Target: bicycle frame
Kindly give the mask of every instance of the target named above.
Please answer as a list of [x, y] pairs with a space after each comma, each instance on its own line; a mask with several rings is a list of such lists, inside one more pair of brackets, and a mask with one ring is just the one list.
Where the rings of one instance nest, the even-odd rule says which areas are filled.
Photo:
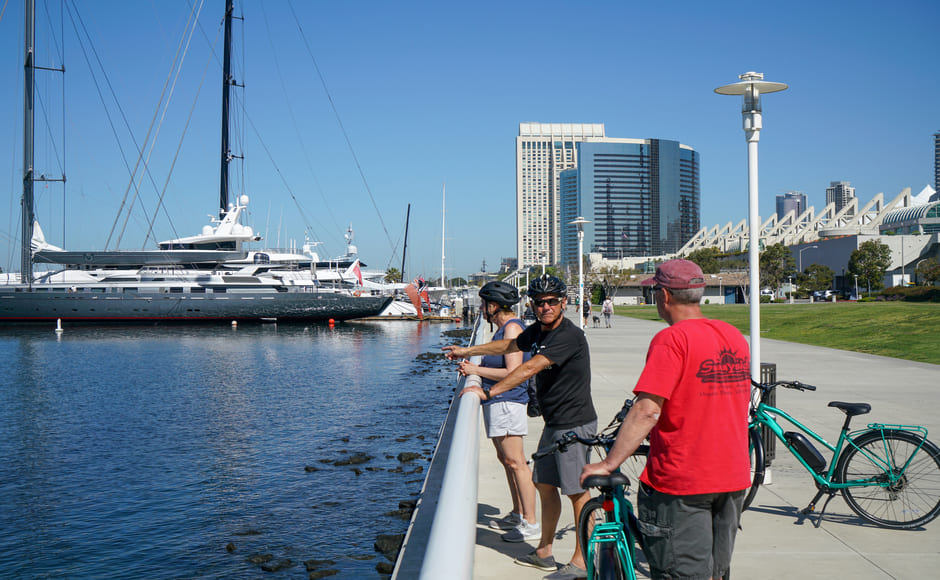
[[[615, 543], [616, 548], [621, 562], [626, 563], [625, 569], [628, 580], [636, 580], [636, 575], [634, 567], [635, 557], [633, 551], [634, 539], [627, 523], [621, 516], [627, 510], [632, 511], [632, 505], [626, 498], [622, 485], [617, 485], [612, 493], [603, 493], [604, 509], [609, 518], [612, 511], [613, 520], [595, 525], [585, 551], [585, 560], [587, 564], [588, 578], [596, 578], [593, 555], [601, 548], [600, 544], [609, 543]], [[612, 504], [608, 507], [608, 501]]]
[[[886, 487], [892, 485], [903, 478], [910, 463], [920, 450], [922, 442], [906, 461], [900, 472], [896, 472], [880, 458], [872, 455], [854, 443], [854, 437], [870, 430], [901, 430], [919, 433], [926, 441], [927, 430], [921, 426], [898, 425], [889, 425], [874, 423], [868, 425], [866, 429], [849, 432], [844, 426], [835, 445], [831, 444], [814, 431], [780, 409], [761, 402], [753, 413], [750, 428], [758, 424], [768, 427], [814, 479], [818, 486], [834, 490], [839, 490], [844, 488], [873, 486]], [[778, 416], [828, 449], [832, 457], [824, 473], [817, 473], [786, 440], [783, 428], [778, 421]], [[842, 482], [832, 481], [841, 456], [847, 444], [855, 448], [872, 462], [883, 470], [883, 474], [867, 479]], [[886, 457], [890, 450], [886, 447]]]

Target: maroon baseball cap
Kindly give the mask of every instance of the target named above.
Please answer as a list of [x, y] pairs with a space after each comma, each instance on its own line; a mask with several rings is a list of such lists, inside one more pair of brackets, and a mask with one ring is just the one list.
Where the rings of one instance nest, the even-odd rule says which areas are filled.
[[655, 275], [640, 284], [646, 286], [659, 285], [671, 289], [680, 289], [701, 288], [706, 286], [704, 275], [701, 269], [696, 263], [682, 259], [674, 259], [660, 264], [657, 268]]

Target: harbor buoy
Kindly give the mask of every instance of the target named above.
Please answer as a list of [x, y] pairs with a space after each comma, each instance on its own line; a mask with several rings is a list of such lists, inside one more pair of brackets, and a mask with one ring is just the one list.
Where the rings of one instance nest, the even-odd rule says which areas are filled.
[[335, 325], [335, 320], [332, 318], [330, 318], [328, 322], [329, 327], [333, 328]]
[[61, 324], [61, 319], [57, 319], [57, 324], [55, 330], [56, 333], [59, 334], [63, 332], [62, 323]]
[[237, 321], [235, 320], [234, 319], [231, 323], [232, 328], [237, 327]]

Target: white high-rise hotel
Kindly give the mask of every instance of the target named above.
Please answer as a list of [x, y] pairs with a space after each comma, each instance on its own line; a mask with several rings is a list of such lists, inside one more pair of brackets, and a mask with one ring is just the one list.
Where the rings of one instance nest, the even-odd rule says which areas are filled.
[[577, 151], [575, 143], [583, 141], [605, 141], [604, 124], [534, 123], [521, 123], [516, 141], [516, 175], [517, 255], [520, 267], [559, 263], [561, 259], [560, 246], [561, 233], [560, 192], [559, 176], [562, 170], [577, 167]]

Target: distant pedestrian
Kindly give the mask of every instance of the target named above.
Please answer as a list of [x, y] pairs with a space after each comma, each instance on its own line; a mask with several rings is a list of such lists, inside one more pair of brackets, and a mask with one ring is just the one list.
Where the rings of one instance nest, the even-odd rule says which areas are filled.
[[611, 328], [611, 319], [613, 312], [613, 305], [612, 300], [608, 295], [605, 299], [602, 305], [602, 313], [604, 316], [606, 328]]
[[582, 328], [587, 328], [589, 318], [591, 314], [591, 302], [589, 297], [585, 296], [584, 300], [582, 313], [583, 319], [583, 324]]

